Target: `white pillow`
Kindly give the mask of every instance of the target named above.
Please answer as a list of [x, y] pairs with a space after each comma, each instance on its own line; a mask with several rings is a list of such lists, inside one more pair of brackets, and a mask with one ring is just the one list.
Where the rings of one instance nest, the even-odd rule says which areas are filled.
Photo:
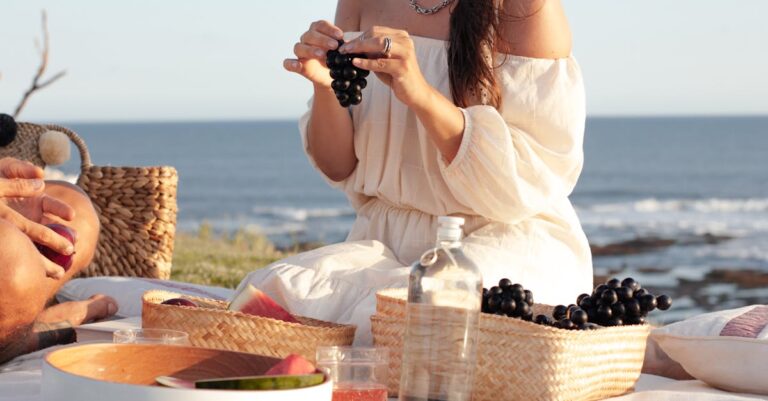
[[754, 305], [742, 308], [704, 314], [654, 330], [651, 336], [669, 357], [679, 363], [692, 376], [713, 386], [730, 391], [768, 394], [768, 331], [768, 305]]
[[163, 280], [140, 278], [114, 277], [97, 277], [71, 280], [60, 289], [56, 297], [59, 302], [84, 300], [96, 294], [103, 294], [113, 297], [118, 303], [117, 317], [128, 317], [141, 316], [142, 297], [143, 293], [149, 290], [164, 290], [199, 297], [223, 300], [228, 300], [234, 295], [234, 290], [225, 288], [205, 286], [167, 280]]

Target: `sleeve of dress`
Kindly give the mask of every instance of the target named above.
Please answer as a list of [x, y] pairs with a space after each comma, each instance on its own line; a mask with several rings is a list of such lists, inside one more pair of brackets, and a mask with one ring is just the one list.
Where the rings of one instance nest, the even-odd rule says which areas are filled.
[[354, 173], [352, 174], [344, 180], [340, 181], [335, 181], [323, 173], [321, 169], [318, 166], [309, 148], [308, 135], [308, 131], [309, 123], [312, 112], [312, 97], [308, 102], [308, 110], [299, 118], [299, 129], [303, 148], [311, 165], [317, 170], [326, 182], [333, 187], [339, 189], [343, 190]]
[[482, 216], [501, 222], [514, 223], [537, 214], [554, 202], [568, 196], [575, 186], [583, 165], [583, 140], [586, 113], [583, 81], [579, 67], [574, 58], [554, 60], [533, 59], [510, 56], [499, 72], [499, 82], [502, 87], [502, 105], [499, 110], [489, 106], [474, 106], [462, 109], [465, 119], [465, 129], [459, 151], [451, 163], [446, 163], [441, 156], [438, 161], [442, 175], [452, 195], [460, 202]]

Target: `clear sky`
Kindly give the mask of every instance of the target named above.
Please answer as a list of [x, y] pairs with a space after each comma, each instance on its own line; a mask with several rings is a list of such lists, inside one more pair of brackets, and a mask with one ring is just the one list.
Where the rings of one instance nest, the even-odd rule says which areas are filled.
[[[52, 46], [49, 74], [66, 68], [68, 76], [32, 98], [22, 118], [39, 121], [180, 120], [296, 118], [303, 110], [311, 88], [304, 80], [281, 70], [282, 58], [289, 56], [294, 42], [312, 20], [333, 18], [335, 0], [230, 0], [224, 1], [158, 0], [106, 1], [102, 0], [3, 0], [0, 20], [0, 111], [11, 112], [30, 81], [39, 60], [33, 42], [40, 35], [39, 14], [42, 8], [48, 9]], [[768, 13], [768, 0], [655, 0], [633, 1], [611, 0], [563, 0], [575, 35], [574, 52], [584, 69], [588, 91], [588, 108], [590, 115], [720, 114], [768, 114], [768, 24], [763, 20]]]

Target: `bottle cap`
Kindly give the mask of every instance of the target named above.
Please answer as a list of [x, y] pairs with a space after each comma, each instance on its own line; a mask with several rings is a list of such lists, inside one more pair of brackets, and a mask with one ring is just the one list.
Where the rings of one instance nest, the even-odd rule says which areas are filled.
[[438, 241], [459, 241], [461, 238], [463, 233], [462, 226], [466, 220], [462, 217], [440, 216], [438, 219], [438, 224], [437, 237]]
[[439, 216], [438, 219], [438, 223], [440, 226], [447, 225], [463, 226], [465, 224], [465, 220], [463, 217], [447, 216]]

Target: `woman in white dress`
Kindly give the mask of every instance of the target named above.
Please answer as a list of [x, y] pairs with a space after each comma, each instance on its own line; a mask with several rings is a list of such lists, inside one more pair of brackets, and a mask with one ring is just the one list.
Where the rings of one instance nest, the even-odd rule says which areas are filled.
[[[537, 302], [568, 304], [592, 288], [592, 266], [588, 243], [569, 199], [582, 168], [585, 99], [581, 70], [572, 55], [570, 30], [559, 0], [339, 0], [335, 23], [320, 21], [313, 23], [294, 48], [295, 58], [285, 60], [283, 67], [308, 79], [315, 88], [309, 111], [300, 119], [300, 131], [308, 158], [330, 184], [346, 193], [358, 215], [346, 241], [290, 257], [253, 273], [242, 283], [254, 284], [300, 315], [358, 325], [357, 343], [371, 342], [369, 315], [373, 314], [377, 289], [407, 286], [408, 266], [434, 244], [437, 218], [440, 214], [465, 217], [465, 251], [482, 269], [486, 288], [506, 277], [532, 290]], [[346, 43], [339, 50], [343, 53], [366, 53], [369, 59], [354, 59], [355, 66], [372, 71], [361, 104], [343, 109], [335, 97], [324, 55], [343, 38]]]

